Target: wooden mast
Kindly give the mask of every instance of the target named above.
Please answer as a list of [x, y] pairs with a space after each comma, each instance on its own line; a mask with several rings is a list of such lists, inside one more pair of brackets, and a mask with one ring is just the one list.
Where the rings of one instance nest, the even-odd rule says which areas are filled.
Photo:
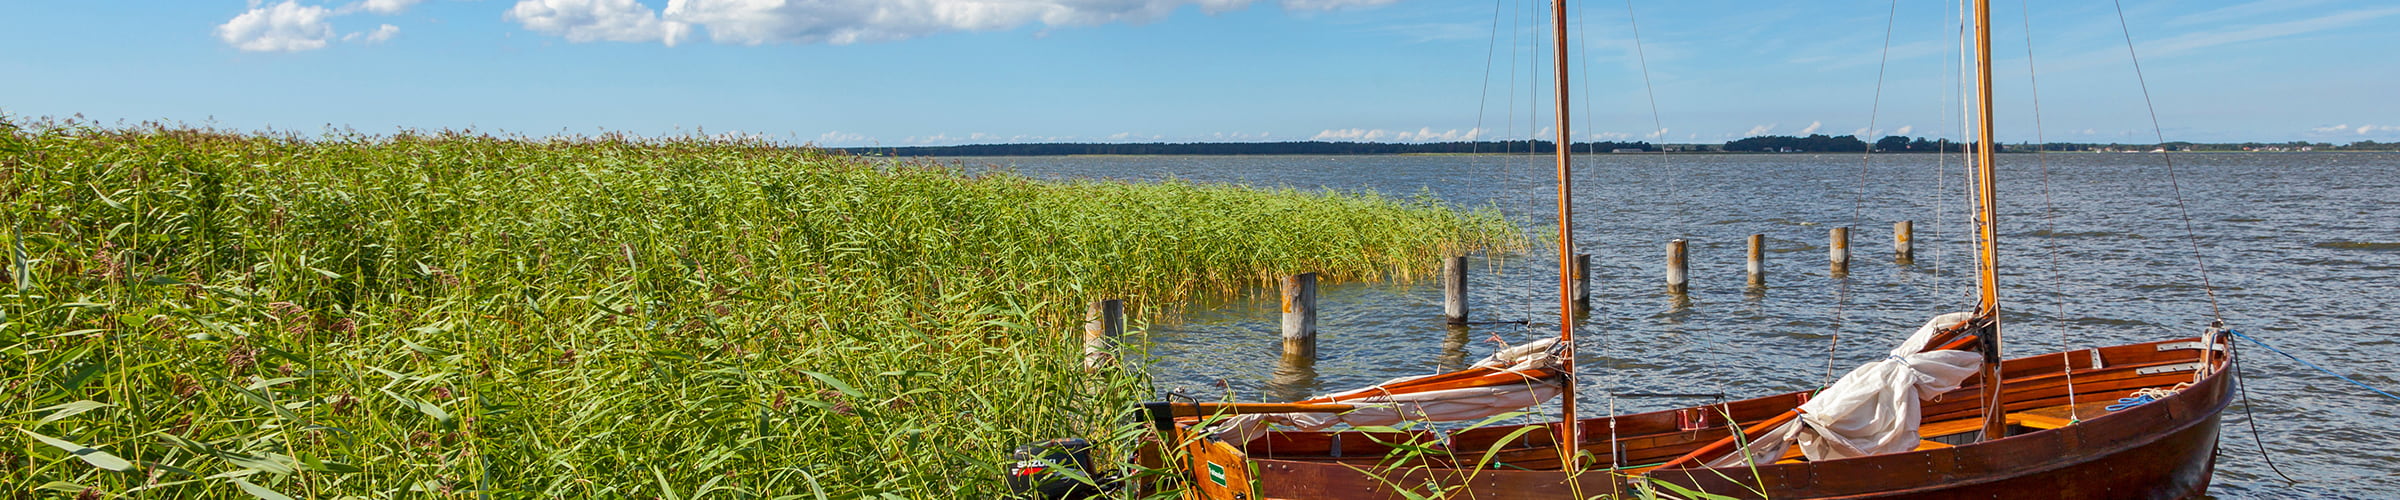
[[1996, 154], [1998, 147], [1993, 137], [1994, 108], [1989, 0], [1975, 0], [1977, 119], [1975, 194], [1979, 302], [1976, 313], [1986, 326], [1982, 335], [1984, 363], [1981, 369], [1983, 383], [1980, 395], [1984, 410], [1982, 440], [2005, 438], [2005, 409], [2001, 406], [2002, 382], [2000, 371], [2001, 330], [1997, 275], [1996, 215]]
[[1573, 256], [1576, 252], [1572, 240], [1571, 144], [1569, 100], [1570, 95], [1566, 12], [1566, 0], [1552, 0], [1555, 76], [1557, 135], [1555, 147], [1557, 166], [1558, 251], [1559, 263], [1559, 340], [1563, 344], [1561, 368], [1564, 373], [1560, 429], [1562, 464], [1570, 472], [1576, 470], [1579, 464], [1575, 456], [1581, 444], [1577, 419], [1577, 402], [1572, 294], [1574, 282], [1571, 270]]

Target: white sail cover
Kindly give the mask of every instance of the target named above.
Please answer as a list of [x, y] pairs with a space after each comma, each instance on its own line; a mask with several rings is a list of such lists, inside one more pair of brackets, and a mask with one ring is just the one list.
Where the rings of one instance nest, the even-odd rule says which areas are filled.
[[[1327, 396], [1328, 402], [1356, 405], [1356, 409], [1342, 413], [1248, 414], [1229, 417], [1214, 425], [1216, 438], [1230, 442], [1245, 442], [1263, 435], [1272, 423], [1308, 431], [1327, 429], [1337, 424], [1355, 426], [1384, 426], [1412, 420], [1437, 421], [1455, 421], [1477, 419], [1529, 407], [1558, 396], [1562, 389], [1557, 381], [1525, 377], [1524, 383], [1397, 394], [1383, 391], [1384, 387], [1440, 374], [1388, 380], [1377, 385]], [[1551, 338], [1505, 349], [1477, 362], [1474, 367], [1496, 368], [1506, 372], [1520, 372], [1553, 366], [1557, 361], [1552, 349], [1558, 339]]]
[[1956, 389], [1964, 379], [1980, 370], [1982, 354], [1954, 350], [1923, 352], [1940, 328], [1973, 318], [1971, 313], [1947, 313], [1931, 319], [1884, 359], [1859, 366], [1801, 406], [1802, 417], [1755, 438], [1746, 448], [1747, 453], [1734, 453], [1706, 464], [1713, 468], [1749, 463], [1772, 463], [1795, 443], [1811, 461], [1910, 451], [1920, 443], [1921, 402]]

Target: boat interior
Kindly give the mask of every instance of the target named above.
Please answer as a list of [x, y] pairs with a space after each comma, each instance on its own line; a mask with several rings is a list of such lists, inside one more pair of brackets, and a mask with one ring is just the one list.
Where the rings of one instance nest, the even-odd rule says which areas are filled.
[[[2147, 390], [2173, 391], [2192, 382], [2203, 364], [2222, 365], [2225, 356], [2203, 356], [2200, 339], [2191, 338], [2045, 354], [2008, 360], [2003, 363], [2005, 422], [2010, 436], [2041, 432], [2109, 418], [2119, 410], [2135, 407], [2119, 401]], [[1563, 469], [1552, 422], [1490, 426], [1452, 431], [1430, 428], [1397, 431], [1275, 431], [1245, 443], [1208, 442], [1204, 454], [1268, 462], [1342, 463], [1363, 467], [1417, 469], [1546, 471]], [[1736, 430], [1782, 415], [1807, 402], [1810, 392], [1802, 391], [1679, 409], [1580, 420], [1582, 469], [1640, 474], [1734, 434]], [[1919, 451], [1980, 442], [1984, 412], [1976, 397], [1982, 386], [1979, 376], [1967, 379], [1960, 388], [1922, 403]], [[1795, 446], [1777, 463], [1799, 463], [1807, 460]], [[1178, 425], [1187, 429], [1201, 419], [1185, 418]], [[2150, 392], [2157, 397], [2171, 392]]]

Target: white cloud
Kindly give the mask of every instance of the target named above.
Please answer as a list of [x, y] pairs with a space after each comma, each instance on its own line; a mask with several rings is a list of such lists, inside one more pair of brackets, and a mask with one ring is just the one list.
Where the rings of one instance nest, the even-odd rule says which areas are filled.
[[1217, 132], [1205, 137], [1206, 139], [1214, 141], [1232, 141], [1236, 142], [1257, 141], [1264, 140], [1270, 137], [1272, 133], [1264, 132], [1260, 132], [1255, 134], [1240, 132]]
[[2379, 132], [2400, 132], [2400, 126], [2386, 125], [2362, 124], [2354, 126], [2347, 124], [2339, 124], [2337, 125], [2310, 128], [2312, 132], [2320, 134], [2335, 134], [2350, 133], [2360, 135], [2367, 135]]
[[216, 34], [222, 41], [243, 51], [262, 52], [295, 52], [324, 48], [333, 35], [333, 29], [328, 21], [332, 11], [321, 6], [302, 6], [291, 0], [286, 0], [271, 6], [263, 7], [256, 6], [217, 27]]
[[[535, 32], [562, 37], [571, 42], [613, 41], [632, 42], [657, 41], [673, 47], [690, 31], [690, 26], [682, 22], [662, 20], [656, 12], [631, 0], [522, 0], [503, 15], [504, 19], [514, 21]], [[670, 10], [687, 2], [675, 0], [669, 6]]]
[[1755, 126], [1747, 132], [1744, 133], [1745, 136], [1758, 136], [1765, 135], [1773, 131], [1777, 126], [1777, 124], [1764, 124]]
[[362, 40], [368, 43], [379, 43], [387, 41], [395, 37], [400, 31], [399, 27], [389, 24], [384, 24], [370, 32], [355, 32], [346, 34], [341, 38], [345, 41], [358, 41]]
[[1354, 129], [1327, 129], [1314, 136], [1309, 140], [1316, 141], [1359, 142], [1363, 141], [1368, 142], [1381, 140], [1390, 136], [1390, 132], [1380, 129], [1372, 130], [1352, 128]]
[[818, 137], [815, 143], [822, 146], [832, 146], [865, 144], [872, 143], [873, 139], [862, 134], [850, 133], [838, 131], [828, 131]]
[[958, 138], [951, 137], [946, 134], [938, 134], [931, 136], [911, 136], [904, 139], [904, 142], [914, 145], [926, 145], [957, 142]]
[[361, 10], [383, 15], [390, 15], [399, 14], [415, 4], [419, 3], [423, 0], [363, 0], [345, 6], [340, 9], [340, 13], [348, 13]]
[[1412, 143], [1435, 142], [1453, 142], [1475, 140], [1483, 133], [1480, 129], [1434, 131], [1428, 127], [1422, 127], [1418, 131], [1371, 129], [1327, 129], [1311, 137], [1311, 141], [1354, 142], [1407, 142]]
[[[705, 29], [710, 40], [720, 43], [753, 45], [770, 43], [835, 44], [904, 40], [948, 32], [1008, 30], [1038, 24], [1046, 28], [1157, 21], [1188, 5], [1213, 14], [1244, 8], [1261, 0], [1006, 0], [669, 0], [664, 8], [656, 11], [630, 0], [519, 0], [506, 18], [539, 33], [565, 37], [572, 42], [600, 41], [659, 41], [672, 45], [695, 28]], [[1279, 0], [1286, 10], [1325, 10], [1386, 5], [1397, 0]]]
[[1895, 131], [1894, 135], [1906, 136], [1912, 133], [1913, 129], [1913, 125], [1904, 125]]
[[1799, 135], [1806, 135], [1815, 134], [1822, 126], [1822, 121], [1812, 121], [1812, 123], [1799, 132]]

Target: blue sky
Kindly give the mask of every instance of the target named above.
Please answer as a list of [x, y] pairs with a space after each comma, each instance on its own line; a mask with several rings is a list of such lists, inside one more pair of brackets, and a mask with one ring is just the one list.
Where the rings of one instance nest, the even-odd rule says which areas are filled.
[[[93, 1], [0, 3], [0, 111], [19, 117], [82, 115], [105, 123], [162, 120], [246, 130], [460, 128], [542, 135], [619, 131], [647, 135], [742, 133], [831, 146], [1039, 142], [1335, 140], [1415, 141], [1515, 137], [1548, 132], [1534, 70], [1527, 20], [1546, 2], [1389, 0], [205, 0], [160, 2]], [[1752, 134], [1859, 133], [1955, 136], [1956, 3], [1869, 1], [1633, 0], [1640, 57], [1625, 2], [1575, 0], [1579, 137], [1713, 143]], [[2386, 0], [2123, 0], [2168, 140], [2400, 141], [2400, 5]], [[2151, 142], [2150, 123], [2111, 1], [1996, 0], [2001, 140], [2030, 142], [2036, 134], [2027, 76], [2026, 26], [2039, 73], [2042, 137], [2056, 141]], [[1886, 21], [1896, 20], [1879, 103], [1875, 90]], [[1642, 82], [1643, 55], [1656, 96], [1656, 120]]]

